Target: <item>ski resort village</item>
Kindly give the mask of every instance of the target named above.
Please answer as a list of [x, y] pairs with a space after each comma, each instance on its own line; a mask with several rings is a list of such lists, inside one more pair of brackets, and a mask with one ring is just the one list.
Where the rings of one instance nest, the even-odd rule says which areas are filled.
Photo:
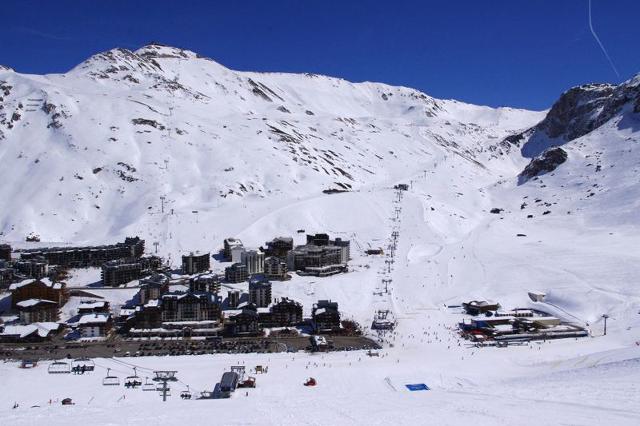
[[[144, 256], [145, 240], [135, 237], [113, 245], [80, 247], [51, 247], [18, 251], [19, 260], [13, 261], [11, 251], [7, 249], [2, 271], [7, 280], [12, 310], [4, 317], [0, 337], [3, 343], [34, 344], [32, 349], [25, 350], [22, 346], [8, 356], [39, 357], [31, 351], [48, 351], [52, 344], [79, 341], [85, 345], [62, 345], [66, 348], [104, 350], [110, 355], [120, 352], [120, 348], [111, 349], [114, 335], [122, 335], [129, 341], [168, 339], [183, 343], [183, 350], [167, 350], [167, 354], [184, 354], [192, 341], [210, 342], [207, 349], [245, 352], [250, 348], [261, 351], [279, 351], [288, 347], [277, 339], [224, 341], [223, 337], [260, 337], [274, 328], [273, 335], [291, 338], [298, 336], [296, 326], [313, 334], [328, 333], [349, 336], [359, 336], [363, 334], [356, 322], [341, 318], [337, 302], [319, 300], [309, 307], [310, 316], [303, 317], [303, 305], [287, 296], [287, 281], [291, 279], [289, 268], [300, 276], [324, 277], [348, 271], [350, 243], [339, 238], [330, 241], [328, 234], [306, 235], [306, 244], [294, 246], [292, 237], [278, 237], [256, 250], [245, 249], [240, 240], [233, 238], [224, 239], [224, 248], [214, 255], [225, 267], [216, 273], [211, 269], [211, 253], [191, 253], [183, 255], [180, 269], [174, 270], [156, 255]], [[77, 282], [73, 287], [62, 280], [83, 269], [79, 276], [99, 278], [96, 282]], [[318, 346], [317, 339], [306, 339], [310, 350], [333, 350], [333, 342]], [[365, 348], [377, 346], [368, 340], [351, 338], [344, 340]], [[282, 297], [273, 297], [273, 282], [282, 288], [276, 290]], [[143, 350], [136, 350], [133, 356], [142, 355]], [[300, 338], [291, 341], [300, 347]]]
[[195, 52], [154, 43], [135, 50], [118, 48], [94, 55], [64, 74], [28, 75], [0, 65], [0, 383], [0, 423], [9, 425], [130, 424], [255, 424], [463, 424], [640, 425], [640, 75], [619, 84], [589, 84], [568, 89], [545, 111], [487, 107], [434, 98], [415, 89], [368, 82], [358, 83], [320, 75], [234, 71]]

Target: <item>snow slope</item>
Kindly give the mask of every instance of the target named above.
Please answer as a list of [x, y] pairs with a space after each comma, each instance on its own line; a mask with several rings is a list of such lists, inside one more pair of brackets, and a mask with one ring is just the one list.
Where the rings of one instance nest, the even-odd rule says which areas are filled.
[[[326, 279], [302, 277], [274, 285], [274, 296], [286, 295], [302, 302], [308, 315], [312, 303], [325, 297], [338, 301], [345, 315], [368, 325], [376, 308], [391, 308], [399, 322], [397, 333], [386, 343], [382, 358], [369, 358], [363, 353], [207, 356], [184, 358], [144, 358], [133, 361], [144, 368], [175, 368], [182, 380], [196, 390], [209, 389], [230, 364], [269, 364], [269, 374], [259, 377], [259, 388], [225, 401], [182, 401], [174, 397], [164, 406], [155, 393], [131, 392], [99, 386], [102, 368], [94, 376], [61, 378], [47, 375], [44, 366], [21, 372], [13, 362], [0, 366], [0, 374], [21, 408], [12, 410], [7, 399], [0, 413], [14, 424], [37, 424], [46, 418], [62, 425], [74, 420], [106, 424], [143, 424], [152, 417], [160, 423], [279, 424], [499, 423], [548, 424], [637, 424], [640, 419], [637, 363], [640, 356], [640, 277], [639, 152], [637, 78], [619, 86], [591, 86], [569, 90], [548, 113], [481, 107], [431, 98], [415, 90], [374, 83], [352, 83], [324, 76], [239, 73], [185, 50], [153, 45], [134, 52], [118, 49], [95, 56], [64, 75], [28, 76], [0, 69], [4, 93], [0, 113], [0, 178], [13, 184], [0, 186], [0, 196], [14, 202], [0, 211], [2, 238], [16, 243], [33, 231], [47, 241], [78, 242], [112, 241], [134, 233], [160, 243], [159, 253], [173, 258], [188, 250], [216, 251], [225, 237], [236, 236], [252, 247], [281, 234], [302, 240], [297, 228], [352, 239], [351, 272]], [[532, 306], [589, 327], [591, 338], [538, 343], [520, 347], [478, 349], [465, 346], [452, 331], [462, 315], [446, 306], [477, 298], [495, 299], [507, 308]], [[532, 158], [555, 146], [567, 152], [567, 160], [552, 171], [523, 181], [517, 177]], [[394, 230], [400, 235], [391, 273], [383, 258], [364, 256], [366, 247], [386, 247]], [[75, 407], [48, 406], [48, 399], [70, 396], [77, 402]], [[546, 291], [547, 303], [533, 303], [526, 297], [529, 290]], [[408, 393], [403, 384], [425, 382], [432, 391]], [[411, 184], [400, 203], [391, 187], [400, 182]], [[118, 361], [96, 360], [101, 366], [119, 368], [122, 377], [130, 370]], [[389, 295], [379, 295], [382, 277], [392, 279]], [[601, 314], [609, 313], [608, 336], [602, 336]], [[320, 386], [307, 389], [300, 384], [313, 374]], [[327, 196], [322, 189], [351, 187], [351, 191]], [[165, 214], [160, 211], [160, 196], [166, 196]], [[35, 391], [28, 383], [43, 383]]]
[[352, 83], [339, 79], [314, 75], [237, 73], [192, 52], [152, 44], [134, 52], [118, 48], [90, 58], [66, 74], [40, 76], [19, 74], [9, 70], [0, 70], [0, 156], [2, 181], [20, 183], [1, 187], [0, 197], [12, 201], [13, 209], [1, 211], [0, 230], [7, 240], [22, 240], [29, 232], [39, 233], [44, 241], [106, 241], [147, 230], [140, 226], [141, 219], [160, 210], [160, 196], [167, 196], [167, 205], [177, 213], [210, 210], [226, 204], [242, 204], [252, 199], [316, 195], [323, 189], [361, 188], [392, 182], [405, 176], [408, 170], [425, 169], [440, 152], [463, 155], [471, 162], [486, 159], [487, 142], [533, 126], [542, 114], [506, 108], [494, 109], [434, 99], [412, 89], [373, 83]]

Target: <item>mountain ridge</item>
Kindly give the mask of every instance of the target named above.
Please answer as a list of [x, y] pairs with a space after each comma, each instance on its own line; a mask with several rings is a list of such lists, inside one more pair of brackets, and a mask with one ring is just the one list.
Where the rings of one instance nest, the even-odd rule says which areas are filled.
[[[150, 44], [134, 51], [118, 48], [95, 54], [65, 74], [25, 75], [6, 70], [0, 71], [0, 160], [3, 179], [27, 184], [28, 190], [4, 186], [0, 191], [2, 198], [14, 200], [15, 209], [0, 216], [0, 233], [13, 240], [32, 231], [51, 241], [102, 239], [136, 230], [136, 217], [158, 209], [160, 196], [181, 200], [179, 209], [209, 209], [250, 197], [286, 197], [294, 194], [360, 190], [392, 183], [455, 157], [452, 167], [484, 176], [488, 184], [507, 176], [513, 183], [531, 159], [512, 152], [511, 146], [531, 146], [531, 135], [555, 110], [541, 112], [470, 105], [459, 101], [435, 99], [415, 89], [370, 82], [353, 83], [342, 79], [312, 74], [237, 72], [186, 49]], [[115, 223], [103, 233], [90, 232], [90, 223]], [[615, 108], [609, 119], [621, 111]]]

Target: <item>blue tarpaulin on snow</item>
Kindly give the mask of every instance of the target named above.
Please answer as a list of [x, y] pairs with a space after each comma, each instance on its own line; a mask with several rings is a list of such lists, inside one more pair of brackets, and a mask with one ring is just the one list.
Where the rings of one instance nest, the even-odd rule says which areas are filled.
[[430, 389], [427, 385], [423, 383], [418, 383], [420, 384], [408, 384], [404, 385], [408, 388], [409, 391], [419, 391], [430, 390]]

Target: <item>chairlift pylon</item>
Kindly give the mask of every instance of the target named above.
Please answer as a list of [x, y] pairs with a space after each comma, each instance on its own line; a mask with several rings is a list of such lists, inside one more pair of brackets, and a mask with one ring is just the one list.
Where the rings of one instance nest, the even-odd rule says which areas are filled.
[[106, 386], [117, 386], [121, 383], [120, 382], [119, 378], [110, 374], [110, 368], [107, 369], [107, 374], [103, 380], [103, 385]]

